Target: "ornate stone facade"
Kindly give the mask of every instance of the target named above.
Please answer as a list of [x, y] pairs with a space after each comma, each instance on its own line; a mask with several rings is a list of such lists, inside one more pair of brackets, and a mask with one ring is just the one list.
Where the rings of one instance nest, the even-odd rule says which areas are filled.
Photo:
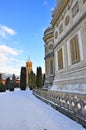
[[[51, 27], [47, 28], [44, 33], [45, 51], [45, 60], [46, 76], [45, 85], [51, 85], [50, 84], [50, 83], [57, 86], [59, 88], [67, 89], [65, 88], [69, 85], [73, 85], [73, 86], [77, 84], [80, 86], [80, 85], [85, 84], [86, 86], [86, 0], [62, 0], [60, 1], [58, 0], [55, 8], [52, 15]], [[53, 72], [52, 76], [53, 76], [52, 80], [50, 79], [51, 75], [50, 70], [51, 70], [50, 63], [50, 59], [54, 60], [53, 61]], [[49, 50], [49, 44], [51, 44], [52, 42], [52, 49]]]
[[45, 80], [45, 87], [51, 86], [53, 82], [54, 70], [54, 54], [53, 47], [54, 43], [53, 45], [54, 42], [53, 29], [52, 27], [49, 27], [45, 30], [44, 35], [45, 49], [45, 73], [46, 71]]

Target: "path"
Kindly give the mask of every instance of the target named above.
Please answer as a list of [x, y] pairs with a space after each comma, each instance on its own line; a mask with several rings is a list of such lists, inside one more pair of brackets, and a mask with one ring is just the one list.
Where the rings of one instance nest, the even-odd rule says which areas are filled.
[[45, 130], [43, 129], [50, 130], [85, 130], [81, 125], [75, 122], [70, 119], [52, 108], [48, 105], [43, 102], [34, 96], [30, 90], [24, 91], [17, 90], [13, 92], [6, 91], [8, 92], [2, 93], [0, 93], [0, 130]]

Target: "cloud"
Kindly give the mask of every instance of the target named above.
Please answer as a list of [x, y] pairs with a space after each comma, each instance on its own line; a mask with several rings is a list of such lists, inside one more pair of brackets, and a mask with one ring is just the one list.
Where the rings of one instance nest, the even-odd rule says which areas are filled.
[[0, 73], [6, 73], [11, 74], [20, 75], [21, 67], [21, 66], [25, 66], [26, 61], [24, 61], [20, 59], [21, 60], [17, 60], [14, 58], [15, 59], [10, 58], [9, 60], [9, 64], [8, 62], [4, 63], [0, 63]]
[[14, 66], [7, 66], [5, 65], [0, 68], [0, 73], [6, 73], [11, 74], [20, 75], [20, 68], [18, 68]]
[[[0, 52], [0, 65], [4, 63], [8, 61], [8, 57]], [[0, 66], [0, 67], [1, 67], [2, 66]]]
[[20, 50], [17, 50], [9, 47], [5, 45], [0, 45], [0, 53], [6, 55], [6, 54], [17, 55], [20, 53]]
[[4, 38], [8, 35], [14, 36], [16, 33], [14, 30], [4, 25], [0, 25], [0, 36]]
[[21, 74], [20, 73], [21, 66], [25, 66], [25, 61], [21, 60], [20, 57], [22, 53], [21, 52], [23, 51], [15, 49], [5, 45], [0, 45], [0, 73], [9, 73], [13, 74], [13, 73], [17, 75]]
[[18, 44], [18, 43], [17, 41], [13, 42], [12, 38], [11, 40], [9, 36], [13, 36], [16, 35], [16, 32], [12, 29], [4, 25], [0, 25], [0, 73], [9, 73], [14, 74], [12, 73], [19, 75], [20, 73], [21, 66], [24, 66], [24, 62], [22, 61], [20, 57], [21, 57], [22, 53], [22, 50], [19, 50], [15, 48], [13, 48], [7, 45], [10, 45], [11, 42], [12, 46], [16, 44]]

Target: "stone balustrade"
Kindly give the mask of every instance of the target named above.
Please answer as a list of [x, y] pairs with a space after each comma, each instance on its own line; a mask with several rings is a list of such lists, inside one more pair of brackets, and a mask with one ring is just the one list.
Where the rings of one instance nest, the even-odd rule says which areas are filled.
[[[58, 110], [62, 109], [61, 110], [61, 112], [62, 112], [70, 117], [69, 115], [72, 114], [72, 119], [76, 120], [77, 121], [83, 125], [85, 128], [86, 126], [86, 94], [82, 93], [84, 94], [72, 92], [53, 91], [44, 89], [34, 89], [33, 92], [33, 94], [42, 99], [48, 103], [52, 104], [51, 105], [52, 107], [52, 105]], [[74, 117], [76, 118], [73, 118]]]

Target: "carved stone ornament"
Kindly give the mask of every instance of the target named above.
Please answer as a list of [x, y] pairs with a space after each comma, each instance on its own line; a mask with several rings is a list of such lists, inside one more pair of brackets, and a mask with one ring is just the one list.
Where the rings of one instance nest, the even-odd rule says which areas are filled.
[[49, 51], [50, 50], [54, 47], [53, 46], [51, 43], [48, 47]]
[[55, 38], [56, 40], [58, 36], [58, 32], [56, 30], [55, 34]]
[[84, 24], [85, 31], [86, 33], [86, 21]]
[[84, 2], [85, 4], [86, 0], [83, 0], [83, 4]]
[[70, 17], [68, 16], [66, 16], [65, 21], [65, 25], [68, 25], [70, 20]]
[[79, 10], [79, 7], [78, 0], [73, 7], [72, 10], [72, 17], [73, 17], [77, 14]]
[[61, 34], [63, 30], [63, 24], [61, 24], [59, 28], [59, 33]]

